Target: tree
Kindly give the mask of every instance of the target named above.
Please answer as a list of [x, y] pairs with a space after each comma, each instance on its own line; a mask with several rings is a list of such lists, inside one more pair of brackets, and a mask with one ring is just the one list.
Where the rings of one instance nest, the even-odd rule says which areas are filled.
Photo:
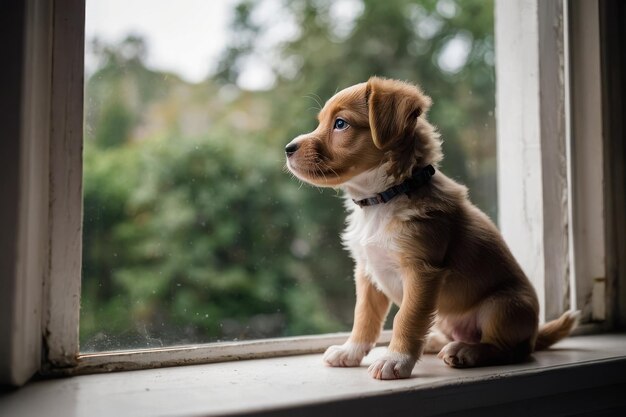
[[[334, 17], [338, 2], [327, 0], [282, 0], [284, 14], [262, 24], [253, 20], [255, 8], [263, 2], [241, 2], [247, 12], [238, 14], [233, 31], [256, 34], [242, 46], [234, 35], [235, 42], [227, 48], [228, 62], [242, 62], [264, 46], [258, 44], [266, 39], [262, 34], [283, 20], [293, 20], [299, 29], [297, 38], [275, 45], [273, 66], [278, 82], [267, 94], [272, 97], [272, 138], [290, 138], [313, 128], [315, 121], [310, 102], [329, 99], [337, 90], [366, 80], [373, 75], [419, 82], [435, 101], [428, 118], [443, 132], [445, 157], [443, 167], [447, 174], [467, 184], [476, 203], [496, 220], [496, 204], [495, 127], [493, 114], [495, 106], [495, 84], [493, 62], [493, 5], [491, 1], [469, 0], [458, 2], [451, 0], [416, 1], [412, 0], [364, 0], [360, 2], [361, 11], [351, 19]], [[456, 67], [446, 66], [442, 57], [447, 49], [456, 45], [465, 48], [466, 59]], [[232, 66], [226, 81], [236, 80], [242, 65]]]
[[85, 236], [82, 340], [86, 349], [97, 348], [143, 347], [157, 345], [336, 331], [344, 327], [326, 309], [321, 287], [316, 284], [316, 274], [325, 270], [324, 265], [312, 269], [306, 259], [312, 252], [318, 256], [326, 251], [319, 233], [310, 233], [318, 227], [311, 215], [303, 210], [297, 184], [281, 180], [284, 174], [276, 170], [271, 156], [254, 146], [238, 153], [226, 138], [217, 134], [195, 140], [151, 140], [109, 150], [87, 147], [85, 162]]

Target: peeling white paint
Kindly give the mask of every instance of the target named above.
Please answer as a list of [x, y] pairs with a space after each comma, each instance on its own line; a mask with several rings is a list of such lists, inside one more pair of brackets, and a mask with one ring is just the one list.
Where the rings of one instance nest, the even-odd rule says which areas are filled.
[[50, 161], [50, 177], [49, 268], [44, 287], [44, 325], [43, 334], [47, 350], [47, 360], [58, 367], [76, 366], [79, 349], [78, 340], [80, 297], [82, 241], [82, 158], [83, 104], [84, 16], [85, 0], [55, 0], [53, 20], [53, 34], [52, 53], [54, 57], [52, 71]]
[[569, 274], [567, 173], [565, 137], [565, 109], [563, 49], [563, 11], [561, 2], [544, 2], [536, 0], [511, 1], [497, 0], [496, 5], [496, 54], [498, 162], [498, 191], [500, 226], [503, 234], [513, 253], [537, 290], [540, 301], [540, 316], [543, 321], [555, 318], [569, 308]]

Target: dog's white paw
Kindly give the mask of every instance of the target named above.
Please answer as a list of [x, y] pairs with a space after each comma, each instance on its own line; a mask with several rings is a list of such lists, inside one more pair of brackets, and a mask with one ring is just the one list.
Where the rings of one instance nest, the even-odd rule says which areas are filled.
[[442, 359], [446, 364], [452, 367], [461, 368], [476, 366], [480, 358], [480, 350], [478, 346], [473, 344], [469, 344], [462, 342], [454, 341], [456, 342], [451, 342], [444, 346], [438, 355], [438, 358]]
[[371, 377], [381, 380], [391, 380], [395, 379], [408, 378], [411, 374], [416, 362], [416, 358], [412, 357], [411, 355], [398, 352], [387, 352], [383, 357], [374, 361], [368, 370]]
[[367, 354], [373, 346], [372, 344], [347, 342], [342, 345], [334, 345], [329, 347], [323, 355], [323, 361], [327, 364], [334, 367], [354, 367], [359, 366], [362, 360]]

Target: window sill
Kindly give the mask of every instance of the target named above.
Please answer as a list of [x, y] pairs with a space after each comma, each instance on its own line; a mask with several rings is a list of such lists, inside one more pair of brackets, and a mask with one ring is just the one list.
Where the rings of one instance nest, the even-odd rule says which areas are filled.
[[376, 348], [361, 367], [342, 369], [322, 366], [320, 355], [308, 355], [81, 376], [32, 382], [22, 389], [3, 393], [0, 399], [0, 416], [76, 416], [113, 415], [117, 417], [151, 415], [183, 416], [214, 415], [353, 415], [358, 410], [359, 416], [396, 414], [417, 409], [421, 415], [437, 415], [472, 410], [478, 413], [524, 411], [530, 415], [553, 414], [557, 409], [561, 415], [588, 413], [594, 414], [626, 410], [626, 334], [573, 337], [560, 343], [548, 351], [536, 353], [531, 361], [517, 365], [461, 370], [448, 368], [432, 355], [426, 355], [414, 370], [412, 378], [398, 381], [376, 381], [367, 376], [366, 365], [384, 350]]

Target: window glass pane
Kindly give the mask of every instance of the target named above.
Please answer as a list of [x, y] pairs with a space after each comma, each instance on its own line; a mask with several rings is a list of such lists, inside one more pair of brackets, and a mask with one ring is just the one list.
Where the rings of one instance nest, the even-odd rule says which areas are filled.
[[496, 221], [493, 37], [493, 6], [490, 1], [326, 0], [228, 0], [220, 1], [88, 0], [86, 22], [84, 186], [84, 248], [80, 339], [83, 352], [348, 331], [351, 326], [354, 297], [352, 263], [338, 238], [345, 220], [341, 192], [303, 185], [284, 170], [284, 146], [294, 137], [315, 127], [319, 106], [337, 90], [378, 75], [417, 82], [435, 101], [428, 118], [439, 127], [444, 139], [444, 172], [470, 186], [472, 199]]

